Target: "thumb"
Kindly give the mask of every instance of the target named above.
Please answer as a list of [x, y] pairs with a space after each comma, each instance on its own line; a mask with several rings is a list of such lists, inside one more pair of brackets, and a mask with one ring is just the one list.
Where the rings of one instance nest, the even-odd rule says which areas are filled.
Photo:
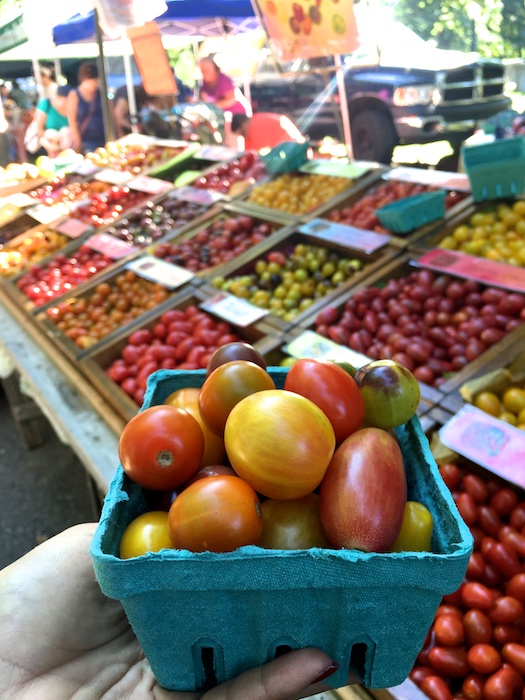
[[[306, 697], [302, 693], [312, 684], [334, 672], [339, 667], [323, 652], [313, 648], [305, 648], [290, 652], [273, 660], [266, 664], [250, 670], [210, 691], [203, 696], [202, 700], [273, 700], [291, 700], [291, 698]], [[311, 692], [320, 692], [323, 689]]]

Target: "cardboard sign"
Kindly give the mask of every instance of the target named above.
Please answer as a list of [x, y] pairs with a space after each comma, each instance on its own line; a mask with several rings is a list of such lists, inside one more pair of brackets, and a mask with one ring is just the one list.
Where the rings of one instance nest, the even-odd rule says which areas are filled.
[[143, 85], [148, 95], [178, 95], [178, 90], [175, 81], [173, 71], [170, 66], [167, 54], [162, 43], [159, 26], [154, 22], [147, 22], [141, 26], [127, 28], [127, 35], [132, 44], [134, 55], [142, 80]]
[[309, 222], [300, 226], [299, 231], [322, 240], [339, 244], [348, 248], [364, 252], [370, 254], [388, 244], [390, 240], [390, 236], [369, 231], [322, 219], [314, 219]]
[[417, 266], [423, 267], [443, 273], [453, 275], [517, 292], [525, 292], [525, 269], [518, 267], [481, 258], [457, 251], [447, 250], [437, 248], [419, 258], [416, 262]]
[[146, 176], [137, 176], [127, 182], [127, 186], [131, 189], [155, 195], [165, 192], [174, 187], [171, 183], [164, 180]]
[[443, 444], [457, 453], [486, 468], [492, 472], [525, 489], [525, 432], [518, 429], [470, 405], [465, 405], [456, 415], [441, 428], [439, 435]]
[[121, 171], [113, 170], [109, 168], [105, 168], [95, 173], [94, 178], [99, 181], [105, 182], [112, 185], [122, 185], [126, 184], [133, 178], [132, 174], [126, 171]]
[[90, 248], [105, 255], [113, 260], [117, 260], [126, 257], [139, 250], [130, 244], [105, 233], [101, 233], [95, 235], [89, 239], [86, 243]]
[[219, 162], [232, 160], [240, 155], [236, 149], [223, 146], [205, 145], [194, 154], [194, 158], [202, 160], [215, 161]]
[[74, 168], [71, 172], [87, 177], [92, 175], [98, 171], [100, 167], [88, 159], [85, 159]]
[[239, 327], [246, 327], [261, 319], [269, 313], [267, 309], [262, 309], [241, 298], [225, 293], [221, 293], [199, 305], [201, 308]]
[[170, 197], [200, 205], [207, 206], [214, 204], [223, 199], [223, 195], [220, 193], [215, 191], [197, 188], [188, 186], [177, 187], [170, 195]]
[[[0, 206], [0, 226], [8, 222], [19, 214], [20, 208], [10, 203], [2, 203]], [[32, 203], [34, 205], [34, 199]]]
[[64, 203], [60, 203], [50, 206], [39, 204], [25, 211], [26, 213], [38, 222], [42, 224], [48, 224], [57, 220], [65, 215], [69, 212], [68, 206]]
[[331, 176], [338, 177], [344, 177], [353, 180], [360, 178], [370, 170], [370, 167], [364, 163], [341, 161], [334, 161], [323, 159], [312, 159], [300, 166], [299, 171], [305, 173]]
[[88, 224], [75, 218], [65, 218], [53, 226], [54, 230], [67, 236], [72, 239], [78, 238], [93, 228]]
[[460, 173], [412, 168], [403, 166], [394, 168], [381, 177], [386, 180], [394, 180], [426, 185], [443, 189], [465, 192], [470, 192], [470, 182], [467, 175]]
[[35, 203], [35, 199], [27, 194], [21, 192], [19, 193], [15, 193], [8, 196], [2, 201], [13, 206], [17, 208], [24, 208], [33, 206]]
[[359, 368], [371, 362], [371, 359], [354, 351], [347, 347], [342, 346], [327, 338], [312, 331], [307, 330], [290, 343], [285, 349], [288, 354], [296, 358], [327, 359], [348, 362], [355, 368]]
[[174, 289], [183, 285], [194, 277], [193, 273], [185, 269], [153, 256], [145, 255], [127, 264], [126, 268], [138, 275], [153, 282], [157, 283], [169, 289]]

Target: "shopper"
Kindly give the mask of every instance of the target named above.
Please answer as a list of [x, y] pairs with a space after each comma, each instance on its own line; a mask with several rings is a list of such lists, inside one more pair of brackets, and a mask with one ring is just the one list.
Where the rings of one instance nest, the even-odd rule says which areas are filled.
[[132, 119], [137, 117], [140, 113], [148, 98], [147, 94], [142, 84], [133, 87], [136, 105], [136, 112], [133, 118], [130, 113], [130, 107], [128, 99], [128, 90], [127, 85], [123, 85], [116, 90], [113, 100], [113, 114], [115, 123], [117, 139], [132, 132]]
[[20, 86], [17, 80], [14, 80], [12, 84], [11, 94], [11, 98], [15, 101], [20, 109], [24, 111], [30, 109], [32, 105], [29, 96], [25, 92]]
[[69, 529], [42, 544], [0, 572], [0, 697], [12, 700], [21, 700], [25, 698], [63, 700], [74, 696], [94, 700], [105, 698], [137, 700], [188, 700], [200, 697], [211, 700], [283, 700], [310, 695], [327, 688], [319, 686], [308, 688], [309, 684], [317, 683], [335, 672], [337, 667], [324, 652], [309, 648], [291, 652], [247, 673], [204, 694], [166, 691], [157, 685], [120, 604], [103, 596], [95, 577], [88, 547], [97, 524], [82, 524]]
[[202, 76], [202, 84], [200, 90], [200, 100], [211, 103], [221, 110], [233, 114], [245, 114], [249, 111], [249, 105], [238, 89], [236, 89], [233, 82], [230, 77], [222, 73], [212, 57], [206, 57], [201, 59], [199, 65]]
[[58, 87], [55, 71], [52, 67], [44, 65], [39, 65], [40, 80], [43, 91], [43, 96], [49, 98], [54, 98], [56, 94]]
[[67, 98], [66, 108], [69, 125], [71, 132], [71, 147], [80, 152], [87, 153], [105, 145], [105, 138], [98, 70], [95, 64], [85, 63], [80, 66], [78, 76], [79, 84], [78, 88], [71, 90]]
[[263, 149], [270, 149], [286, 141], [305, 143], [305, 138], [292, 121], [286, 115], [259, 112], [254, 114], [250, 117], [244, 114], [234, 114], [232, 119], [231, 128], [232, 132], [244, 137], [244, 148], [248, 150], [259, 151]]

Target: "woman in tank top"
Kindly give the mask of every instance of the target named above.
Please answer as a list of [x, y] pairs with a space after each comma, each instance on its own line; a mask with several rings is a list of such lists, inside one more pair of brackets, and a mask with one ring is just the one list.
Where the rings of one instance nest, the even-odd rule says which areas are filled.
[[79, 152], [86, 153], [105, 145], [105, 138], [99, 79], [96, 65], [89, 63], [80, 65], [78, 76], [79, 86], [68, 94], [66, 110], [71, 131], [72, 147]]

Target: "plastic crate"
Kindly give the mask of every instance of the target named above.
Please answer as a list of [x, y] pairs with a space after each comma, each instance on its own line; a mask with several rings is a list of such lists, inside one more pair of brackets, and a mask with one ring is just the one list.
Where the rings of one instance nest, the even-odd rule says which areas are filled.
[[490, 143], [462, 148], [462, 156], [465, 170], [469, 177], [473, 198], [476, 202], [519, 195], [525, 191], [525, 139], [523, 136], [495, 141]]
[[397, 234], [407, 234], [445, 216], [445, 204], [446, 194], [445, 189], [418, 194], [395, 201], [380, 208], [375, 212], [382, 226]]
[[[349, 665], [358, 672], [367, 687], [388, 687], [401, 683], [410, 672], [443, 595], [457, 590], [463, 579], [472, 548], [472, 538], [441, 478], [416, 417], [397, 431], [406, 465], [409, 497], [427, 504], [434, 518], [433, 553], [365, 553], [354, 550], [317, 549], [286, 551], [247, 546], [230, 553], [192, 553], [182, 550], [167, 550], [124, 561], [118, 557], [120, 539], [126, 526], [146, 509], [141, 488], [130, 481], [120, 466], [110, 487], [91, 549], [96, 574], [104, 594], [121, 602], [159, 683], [168, 689], [191, 690], [204, 686], [209, 662], [219, 683], [273, 658], [280, 647], [319, 647], [341, 664], [341, 669], [330, 678], [336, 687], [346, 685]], [[160, 404], [176, 389], [203, 385], [204, 371], [160, 371], [150, 377], [143, 407]], [[287, 369], [269, 368], [277, 387], [282, 387]]]
[[309, 141], [303, 143], [289, 142], [284, 142], [275, 147], [268, 153], [261, 157], [268, 172], [272, 174], [281, 174], [295, 171], [308, 160], [307, 153], [310, 146]]

